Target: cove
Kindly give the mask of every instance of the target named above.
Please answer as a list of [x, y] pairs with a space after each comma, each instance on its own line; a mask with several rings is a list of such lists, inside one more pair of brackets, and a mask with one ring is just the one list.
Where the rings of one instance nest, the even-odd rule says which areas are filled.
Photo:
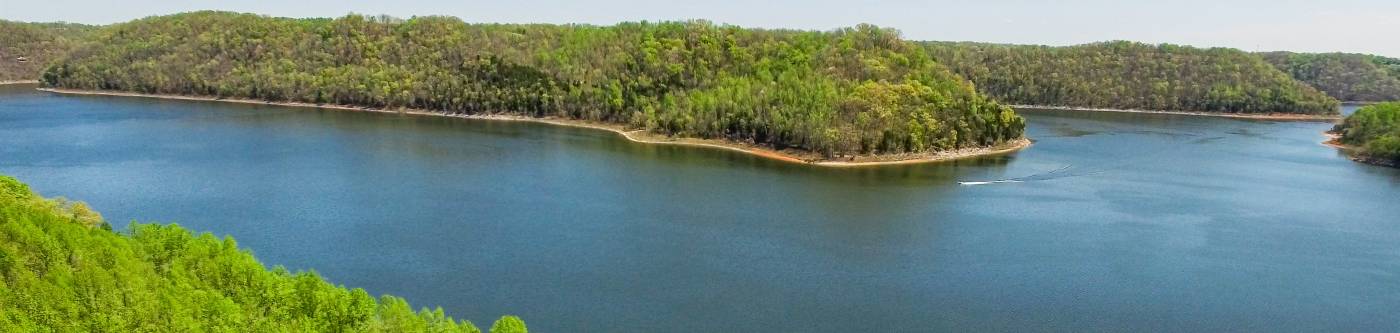
[[[1255, 121], [1187, 116], [1023, 110], [1034, 146], [1012, 154], [934, 164], [835, 169], [779, 162], [723, 150], [634, 144], [609, 132], [544, 125], [201, 102], [55, 95], [33, 91], [31, 86], [0, 86], [0, 172], [20, 178], [44, 195], [85, 200], [119, 226], [131, 220], [168, 222], [235, 238], [267, 264], [316, 270], [335, 283], [407, 297], [414, 305], [441, 306], [451, 315], [480, 323], [505, 313], [520, 315], [537, 331], [923, 331], [1128, 330], [1391, 331], [1400, 326], [1400, 214], [1400, 170], [1355, 163], [1320, 143], [1329, 123]], [[958, 181], [1022, 180], [969, 187]]]

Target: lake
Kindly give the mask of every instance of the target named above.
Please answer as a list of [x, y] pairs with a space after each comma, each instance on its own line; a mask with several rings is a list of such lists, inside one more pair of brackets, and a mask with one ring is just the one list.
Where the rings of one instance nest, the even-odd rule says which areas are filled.
[[[132, 220], [180, 224], [194, 230], [232, 236], [267, 264], [315, 270], [335, 283], [406, 297], [415, 306], [442, 306], [448, 314], [485, 326], [502, 314], [520, 315], [534, 331], [671, 331], [1397, 331], [1400, 322], [1400, 170], [1351, 162], [1335, 149], [1319, 144], [1330, 124], [1166, 115], [1023, 110], [1034, 146], [1014, 154], [934, 164], [838, 169], [784, 163], [714, 149], [634, 144], [610, 132], [546, 125], [205, 102], [61, 95], [33, 91], [31, 86], [4, 86], [0, 88], [0, 172], [25, 180], [40, 194], [86, 200], [119, 228]], [[967, 187], [958, 181], [1021, 180]]]

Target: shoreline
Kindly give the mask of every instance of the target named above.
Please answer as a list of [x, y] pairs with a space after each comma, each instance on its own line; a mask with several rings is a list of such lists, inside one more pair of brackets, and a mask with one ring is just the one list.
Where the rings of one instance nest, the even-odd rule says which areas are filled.
[[1339, 149], [1346, 154], [1349, 159], [1355, 162], [1385, 167], [1400, 168], [1400, 164], [1390, 160], [1384, 159], [1373, 158], [1359, 152], [1359, 147], [1342, 143], [1340, 141], [1342, 135], [1331, 131], [1321, 132], [1328, 140], [1321, 143], [1322, 145]]
[[31, 84], [37, 84], [40, 82], [37, 80], [13, 80], [9, 81], [0, 81], [0, 85], [10, 85]]
[[1356, 147], [1344, 144], [1340, 142], [1341, 135], [1329, 130], [1322, 132], [1323, 136], [1328, 139], [1320, 144], [1322, 145], [1340, 149], [1345, 150], [1354, 150]]
[[560, 118], [540, 118], [512, 115], [455, 115], [420, 109], [406, 109], [396, 110], [344, 105], [306, 103], [302, 102], [275, 102], [249, 99], [139, 93], [118, 91], [103, 91], [49, 88], [35, 88], [40, 91], [59, 94], [150, 98], [174, 100], [222, 102], [245, 104], [319, 108], [324, 109], [441, 117], [496, 121], [529, 122], [571, 127], [586, 128], [613, 132], [634, 143], [699, 147], [728, 150], [779, 161], [827, 167], [860, 167], [943, 162], [976, 157], [1001, 155], [1017, 151], [1032, 145], [1026, 137], [990, 147], [965, 148], [948, 151], [929, 153], [855, 156], [846, 161], [825, 159], [813, 152], [794, 149], [777, 150], [769, 147], [719, 139], [683, 138], [651, 133], [640, 129], [630, 130], [619, 124]]
[[1201, 116], [1256, 120], [1285, 121], [1320, 122], [1333, 122], [1343, 118], [1339, 115], [1316, 115], [1279, 113], [1257, 114], [1246, 114], [1192, 111], [1173, 111], [1103, 108], [1035, 105], [1021, 105], [1007, 105], [1015, 109], [1035, 109], [1069, 111], [1102, 112], [1178, 115]]

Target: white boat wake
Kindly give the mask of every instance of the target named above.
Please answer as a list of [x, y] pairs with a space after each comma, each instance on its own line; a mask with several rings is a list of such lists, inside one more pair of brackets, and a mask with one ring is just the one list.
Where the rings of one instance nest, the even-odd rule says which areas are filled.
[[1062, 174], [1060, 173], [1068, 169], [1073, 165], [1068, 165], [1048, 172], [1044, 172], [1032, 175], [1014, 178], [986, 181], [958, 181], [960, 185], [968, 186], [1012, 183], [1022, 183], [1028, 181], [1046, 180], [1071, 176], [1076, 176], [1073, 174]]
[[963, 181], [957, 182], [961, 185], [967, 186], [980, 185], [984, 185], [1002, 183], [1019, 183], [1024, 182], [1019, 180], [998, 180], [996, 181]]

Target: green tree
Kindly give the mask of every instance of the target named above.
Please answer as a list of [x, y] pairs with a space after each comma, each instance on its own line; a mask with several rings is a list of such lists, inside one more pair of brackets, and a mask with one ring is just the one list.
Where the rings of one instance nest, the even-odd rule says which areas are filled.
[[528, 333], [525, 323], [518, 317], [506, 315], [495, 321], [489, 331], [491, 333]]

